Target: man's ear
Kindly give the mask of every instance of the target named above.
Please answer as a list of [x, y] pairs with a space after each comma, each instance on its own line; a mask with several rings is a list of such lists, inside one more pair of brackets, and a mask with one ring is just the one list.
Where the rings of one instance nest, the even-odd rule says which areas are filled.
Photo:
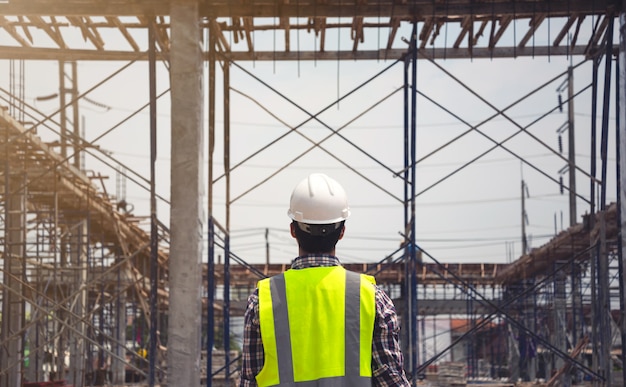
[[293, 221], [290, 225], [290, 233], [293, 238], [296, 238], [295, 229], [295, 224]]
[[345, 230], [345, 226], [343, 226], [340, 234], [338, 240], [341, 240], [343, 238]]

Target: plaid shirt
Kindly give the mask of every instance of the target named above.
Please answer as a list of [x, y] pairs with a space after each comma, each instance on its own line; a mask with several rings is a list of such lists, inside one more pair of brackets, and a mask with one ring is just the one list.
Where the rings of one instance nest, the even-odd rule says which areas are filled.
[[[372, 355], [372, 386], [410, 386], [403, 368], [403, 357], [398, 340], [400, 327], [393, 302], [383, 290], [376, 287], [375, 297], [376, 305], [376, 316], [373, 336]], [[244, 319], [244, 332], [242, 356], [243, 361], [241, 373], [240, 387], [246, 387], [257, 386], [255, 377], [263, 367], [264, 361], [264, 352], [261, 338], [258, 305], [258, 289], [249, 296]], [[309, 255], [295, 258], [290, 269], [298, 269], [323, 266], [336, 266], [340, 265], [338, 258], [330, 255]]]

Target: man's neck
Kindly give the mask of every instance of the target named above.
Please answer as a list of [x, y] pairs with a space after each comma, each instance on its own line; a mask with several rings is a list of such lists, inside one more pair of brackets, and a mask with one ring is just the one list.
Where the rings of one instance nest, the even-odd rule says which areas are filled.
[[313, 255], [317, 254], [330, 255], [334, 256], [335, 254], [335, 249], [332, 249], [332, 250], [328, 252], [318, 253], [314, 253], [308, 252], [304, 250], [301, 248], [299, 248], [299, 256]]

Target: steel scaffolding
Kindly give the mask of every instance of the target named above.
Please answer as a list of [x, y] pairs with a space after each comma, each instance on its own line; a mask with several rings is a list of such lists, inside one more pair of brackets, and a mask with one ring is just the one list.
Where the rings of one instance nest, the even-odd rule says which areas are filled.
[[[585, 381], [604, 386], [618, 379], [626, 333], [621, 222], [624, 203], [619, 186], [619, 203], [607, 204], [608, 144], [616, 137], [618, 178], [623, 157], [619, 136], [624, 136], [624, 27], [623, 4], [609, 1], [514, 1], [507, 1], [321, 2], [154, 1], [120, 5], [117, 15], [106, 2], [25, 0], [0, 4], [0, 29], [18, 43], [0, 47], [0, 58], [59, 61], [61, 122], [28, 106], [20, 92], [25, 75], [20, 71], [10, 92], [2, 91], [2, 101], [11, 107], [0, 112], [0, 154], [2, 158], [0, 224], [2, 259], [0, 350], [0, 385], [16, 387], [25, 381], [64, 379], [76, 387], [147, 380], [150, 385], [167, 382], [168, 375], [178, 372], [209, 386], [236, 378], [240, 355], [231, 349], [232, 317], [241, 315], [246, 296], [254, 289], [256, 280], [285, 270], [288, 265], [250, 265], [231, 242], [230, 146], [231, 72], [245, 72], [261, 85], [265, 82], [239, 63], [256, 61], [367, 60], [383, 58], [391, 63], [384, 71], [401, 67], [403, 100], [403, 170], [396, 176], [403, 181], [402, 245], [376, 262], [353, 265], [350, 269], [374, 275], [396, 302], [402, 321], [406, 368], [414, 383], [430, 376], [445, 356], [460, 364], [470, 380], [485, 377], [529, 381], [541, 378], [566, 385]], [[516, 262], [500, 265], [443, 263], [423, 247], [415, 228], [418, 172], [418, 97], [437, 104], [417, 83], [418, 61], [426, 62], [524, 132], [526, 128], [450, 74], [439, 62], [445, 58], [510, 58], [533, 56], [576, 56], [593, 63], [590, 173], [571, 155], [567, 160], [571, 178], [575, 169], [588, 178], [589, 194], [576, 193], [574, 180], [565, 185], [571, 201], [584, 200], [590, 209], [579, 224], [573, 206], [569, 227], [543, 246], [526, 251]], [[81, 138], [77, 116], [76, 62], [83, 60], [148, 61], [150, 68], [151, 141], [156, 141], [155, 63], [162, 60], [171, 72], [174, 122], [182, 128], [194, 128], [193, 138], [174, 138], [172, 175], [180, 179], [171, 206], [175, 218], [171, 228], [159, 223], [154, 208], [154, 168], [149, 179], [151, 207], [149, 226], [134, 218], [120, 200], [101, 191], [94, 182], [102, 177], [81, 170], [81, 157], [92, 147]], [[209, 126], [208, 217], [201, 220], [199, 151], [201, 121], [203, 72], [203, 63], [208, 62]], [[301, 52], [289, 45], [288, 30], [302, 30], [324, 35], [334, 29], [350, 30], [352, 50], [324, 50], [325, 39], [314, 50]], [[450, 327], [451, 344], [427, 348], [429, 321], [462, 320], [460, 326]], [[215, 99], [224, 99], [224, 172], [216, 178], [213, 151], [218, 143]], [[264, 30], [285, 31], [285, 50], [256, 50], [252, 33]], [[530, 43], [543, 20], [566, 19], [561, 29], [541, 46]], [[367, 28], [391, 30], [388, 45], [374, 49], [359, 46]], [[111, 28], [121, 33], [130, 50], [106, 51], [99, 31]], [[223, 178], [226, 193], [225, 220], [215, 217], [214, 183]], [[64, 36], [67, 27], [77, 28], [94, 50], [68, 48]], [[459, 28], [453, 47], [427, 48], [449, 24]], [[517, 20], [529, 25], [513, 45], [505, 46], [500, 39]], [[514, 157], [514, 152], [444, 106], [437, 106]], [[573, 65], [538, 89], [563, 81], [570, 87], [579, 65]], [[36, 46], [29, 29], [44, 29], [56, 48]], [[596, 17], [589, 41], [581, 42], [578, 30], [587, 15]], [[143, 51], [129, 29], [146, 30], [150, 48]], [[393, 41], [400, 25], [409, 27], [411, 37], [398, 48]], [[41, 129], [54, 131], [58, 144], [45, 144], [36, 134]], [[190, 351], [174, 347], [184, 341], [167, 342], [170, 334], [193, 343]], [[612, 138], [611, 106], [616, 105], [618, 131]], [[198, 247], [205, 231], [208, 238], [206, 258]], [[221, 65], [223, 95], [217, 93], [216, 75]], [[231, 42], [246, 41], [246, 50], [232, 50]], [[580, 95], [571, 90], [565, 103], [572, 103]], [[254, 22], [256, 18], [272, 19], [262, 26]], [[573, 134], [573, 120], [570, 115], [566, 128]], [[335, 24], [326, 22], [337, 15], [344, 16]], [[151, 142], [151, 169], [156, 156]], [[195, 167], [191, 173], [179, 165]]]

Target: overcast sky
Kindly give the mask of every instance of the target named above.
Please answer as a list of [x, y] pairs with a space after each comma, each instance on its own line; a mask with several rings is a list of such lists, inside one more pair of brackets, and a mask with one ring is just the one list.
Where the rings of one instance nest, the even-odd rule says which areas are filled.
[[[416, 239], [419, 246], [440, 262], [508, 262], [521, 254], [521, 180], [527, 185], [526, 210], [529, 245], [537, 248], [569, 224], [568, 193], [560, 193], [559, 178], [568, 184], [568, 173], [560, 173], [567, 159], [567, 131], [557, 132], [567, 120], [567, 106], [557, 109], [559, 92], [567, 100], [563, 86], [568, 65], [574, 65], [575, 116], [576, 162], [583, 172], [577, 172], [577, 222], [589, 208], [591, 151], [591, 63], [582, 58], [550, 57], [506, 59], [440, 60], [434, 64], [424, 60], [418, 61], [415, 206]], [[403, 65], [382, 59], [378, 61], [276, 62], [237, 63], [231, 66], [231, 212], [232, 252], [250, 263], [265, 262], [266, 229], [271, 263], [289, 263], [298, 250], [288, 231], [287, 207], [292, 188], [311, 172], [325, 172], [345, 186], [352, 209], [344, 240], [338, 246], [338, 256], [345, 262], [376, 262], [397, 250], [404, 232], [404, 181], [397, 175], [404, 169], [404, 132]], [[148, 110], [136, 112], [149, 101], [147, 63], [79, 62], [79, 92], [86, 92], [113, 74], [111, 79], [91, 91], [79, 105], [85, 138], [115, 159], [108, 162], [128, 167], [124, 193], [114, 170], [87, 155], [85, 169], [109, 176], [105, 183], [108, 193], [125, 195], [137, 216], [149, 216], [149, 195], [145, 178], [149, 176], [149, 131]], [[167, 68], [158, 63], [157, 94], [165, 93], [158, 102], [158, 170], [159, 218], [168, 223], [170, 121]], [[25, 64], [25, 100], [48, 115], [58, 110], [58, 99], [36, 100], [58, 92], [58, 63], [31, 60]], [[218, 70], [218, 110], [214, 173], [217, 178], [223, 173], [222, 80]], [[611, 111], [607, 202], [615, 201], [614, 102], [611, 98]], [[219, 223], [225, 224], [225, 178], [215, 182], [214, 213]], [[42, 127], [37, 134], [50, 142], [56, 135]], [[256, 36], [257, 45], [276, 43], [269, 37]], [[0, 61], [0, 71], [8, 75], [9, 61]], [[5, 76], [0, 79], [2, 89], [9, 90], [9, 79]], [[598, 115], [598, 144], [601, 125]], [[505, 116], [495, 114], [506, 108]]]

